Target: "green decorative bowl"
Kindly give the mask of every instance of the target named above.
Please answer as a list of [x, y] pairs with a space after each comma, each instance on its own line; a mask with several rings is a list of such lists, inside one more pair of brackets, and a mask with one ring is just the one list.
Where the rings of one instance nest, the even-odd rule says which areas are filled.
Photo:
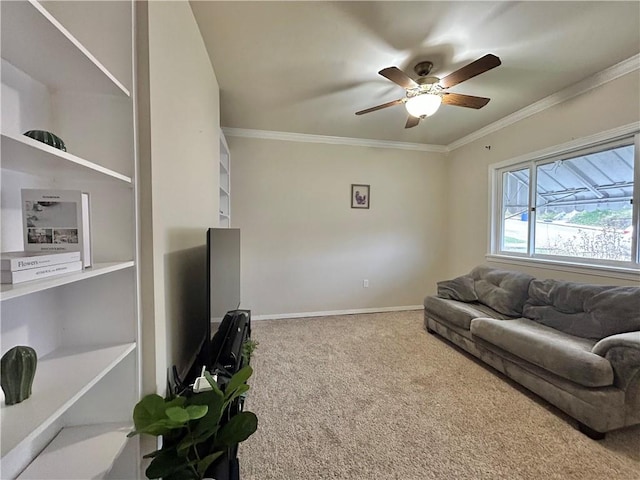
[[66, 151], [66, 147], [64, 141], [60, 138], [54, 134], [50, 132], [41, 130], [31, 130], [24, 133], [24, 135], [63, 151]]

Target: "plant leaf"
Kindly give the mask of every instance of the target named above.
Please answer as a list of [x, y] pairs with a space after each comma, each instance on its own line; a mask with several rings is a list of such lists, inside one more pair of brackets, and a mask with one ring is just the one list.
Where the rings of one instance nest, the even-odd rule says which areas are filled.
[[194, 420], [199, 419], [203, 417], [207, 414], [208, 410], [208, 405], [191, 405], [186, 407], [186, 411], [189, 416], [189, 420]]
[[217, 383], [210, 374], [210, 373], [205, 371], [204, 374], [205, 377], [212, 388], [214, 392], [218, 393], [221, 395], [223, 395]]
[[163, 478], [163, 480], [199, 480], [200, 478], [194, 471], [194, 470], [188, 467], [185, 467]]
[[174, 406], [176, 407], [171, 407], [166, 409], [166, 416], [171, 420], [176, 423], [182, 424], [186, 424], [189, 420], [189, 415], [186, 409], [182, 407]]
[[168, 450], [161, 450], [154, 458], [146, 470], [145, 473], [149, 479], [164, 478], [168, 477], [171, 474], [185, 468], [184, 460], [179, 457], [174, 449], [170, 449]]
[[190, 440], [192, 445], [196, 445], [206, 441], [218, 432], [219, 426], [216, 424], [213, 428], [208, 430], [203, 428], [199, 429], [195, 428], [192, 434]]
[[217, 451], [205, 457], [197, 463], [197, 471], [202, 479], [206, 473], [206, 472], [210, 465], [222, 455], [225, 451]]
[[[178, 454], [185, 457], [190, 448], [210, 438], [215, 432], [206, 430], [201, 426], [202, 420], [196, 423], [194, 430], [184, 437], [177, 446]], [[186, 412], [189, 413], [190, 420], [202, 419], [208, 412], [208, 406], [204, 405], [191, 405], [186, 408]], [[205, 422], [204, 425], [205, 427], [209, 424]]]
[[240, 396], [250, 389], [250, 386], [247, 384], [243, 384], [236, 388], [232, 395], [226, 399], [224, 406], [225, 409], [233, 400]]
[[185, 458], [188, 454], [188, 449], [195, 445], [194, 438], [192, 435], [186, 435], [180, 442], [177, 446], [177, 452], [179, 456]]
[[166, 414], [166, 409], [179, 407], [185, 403], [186, 399], [183, 397], [177, 397], [168, 401], [156, 394], [149, 394], [139, 401], [134, 408], [133, 416], [135, 429], [127, 435], [130, 437], [140, 434], [147, 434], [156, 436], [165, 435], [173, 429], [181, 428], [185, 422], [178, 422], [170, 419]]
[[140, 430], [147, 426], [152, 424], [159, 420], [165, 418], [165, 402], [163, 398], [156, 394], [149, 394], [144, 397], [134, 406], [133, 417], [135, 428], [136, 430]]
[[166, 436], [172, 432], [172, 430], [184, 428], [185, 424], [183, 423], [176, 423], [175, 421], [165, 418], [143, 428], [134, 432], [136, 434], [147, 434], [155, 436]]
[[232, 376], [229, 382], [226, 386], [225, 391], [225, 400], [231, 397], [236, 389], [245, 384], [247, 380], [252, 376], [253, 370], [250, 365], [246, 365]]
[[153, 458], [158, 455], [161, 451], [162, 450], [157, 450], [152, 452], [151, 452], [147, 454], [143, 455], [143, 458]]
[[181, 396], [177, 396], [170, 400], [165, 400], [165, 411], [167, 407], [168, 408], [176, 406], [180, 407], [185, 405], [187, 399], [186, 398]]
[[188, 405], [206, 405], [210, 407], [213, 403], [214, 404], [219, 401], [221, 405], [224, 398], [224, 396], [220, 389], [212, 390], [195, 394], [188, 399]]
[[216, 447], [230, 446], [245, 440], [257, 430], [257, 425], [258, 421], [256, 415], [248, 411], [241, 412], [232, 417], [230, 421], [223, 426], [219, 431], [216, 437], [214, 445]]
[[199, 443], [205, 440], [215, 433], [218, 427], [219, 422], [224, 410], [224, 398], [221, 391], [218, 389], [197, 394], [190, 398], [190, 403], [197, 405], [206, 405], [208, 408], [206, 415], [199, 420], [196, 425], [193, 432], [194, 439]]

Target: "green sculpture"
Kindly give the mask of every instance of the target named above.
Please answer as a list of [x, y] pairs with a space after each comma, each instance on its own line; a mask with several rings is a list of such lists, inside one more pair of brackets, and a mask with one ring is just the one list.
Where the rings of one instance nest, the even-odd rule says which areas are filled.
[[37, 356], [35, 350], [28, 346], [16, 346], [5, 353], [0, 360], [0, 384], [5, 396], [5, 405], [11, 405], [22, 402], [30, 396], [32, 392], [32, 386], [35, 374], [37, 363]]
[[46, 144], [48, 145], [66, 152], [66, 147], [64, 142], [61, 138], [54, 134], [50, 132], [41, 130], [31, 130], [24, 133], [24, 135]]

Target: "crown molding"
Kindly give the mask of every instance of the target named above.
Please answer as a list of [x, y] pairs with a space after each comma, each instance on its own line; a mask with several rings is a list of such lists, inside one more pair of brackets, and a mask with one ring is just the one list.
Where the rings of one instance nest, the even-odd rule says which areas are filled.
[[307, 134], [261, 130], [237, 128], [223, 127], [224, 135], [228, 137], [239, 137], [286, 141], [309, 143], [316, 143], [336, 145], [362, 146], [376, 148], [383, 148], [407, 150], [431, 152], [438, 153], [448, 153], [449, 149], [445, 146], [403, 142], [387, 141], [367, 139]]
[[517, 122], [600, 86], [624, 75], [640, 69], [640, 54], [636, 54], [628, 59], [574, 84], [526, 107], [470, 134], [448, 145], [447, 150], [452, 151], [465, 145]]
[[601, 132], [596, 133], [591, 135], [548, 147], [513, 158], [494, 163], [489, 166], [490, 170], [493, 170], [509, 166], [514, 166], [536, 160], [544, 159], [545, 157], [561, 155], [593, 145], [604, 142], [612, 142], [640, 132], [640, 122], [631, 122], [633, 123], [623, 125]]

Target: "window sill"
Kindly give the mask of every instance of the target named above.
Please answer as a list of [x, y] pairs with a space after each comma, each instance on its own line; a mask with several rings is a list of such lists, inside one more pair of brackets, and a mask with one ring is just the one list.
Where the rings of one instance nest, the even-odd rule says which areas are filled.
[[622, 280], [630, 280], [636, 282], [640, 282], [640, 268], [634, 267], [619, 267], [606, 265], [581, 264], [544, 259], [493, 254], [488, 254], [484, 257], [489, 261], [495, 263], [501, 263], [509, 265], [516, 265], [577, 274], [606, 277]]

